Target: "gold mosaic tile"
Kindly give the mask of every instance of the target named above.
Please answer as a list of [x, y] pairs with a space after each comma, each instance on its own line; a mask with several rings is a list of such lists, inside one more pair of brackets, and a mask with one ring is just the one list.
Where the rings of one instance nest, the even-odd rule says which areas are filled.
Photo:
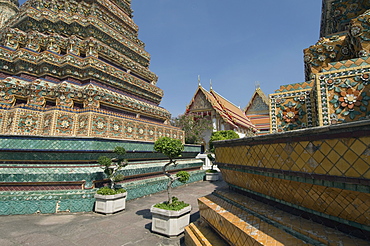
[[[355, 154], [359, 156], [360, 155], [368, 148], [366, 144], [363, 142], [365, 140], [366, 142], [365, 138], [363, 138], [361, 139], [357, 141], [356, 142], [353, 138], [353, 143], [348, 143], [348, 146], [349, 144], [351, 150], [355, 152]], [[369, 140], [368, 144], [370, 142], [370, 138]], [[363, 141], [359, 141], [362, 140], [363, 140]]]
[[284, 231], [269, 224], [252, 215], [247, 213], [241, 209], [234, 206], [221, 199], [219, 199], [213, 196], [208, 196], [212, 198], [212, 201], [207, 197], [203, 197], [198, 199], [201, 217], [205, 219], [209, 223], [221, 234], [229, 240], [232, 245], [240, 246], [249, 245], [302, 245], [304, 242], [292, 236]]
[[[253, 212], [261, 215], [269, 220], [291, 229], [301, 234], [326, 245], [368, 245], [368, 242], [352, 237], [334, 229], [330, 228], [324, 226], [298, 216], [290, 214], [263, 203], [254, 200], [233, 192], [228, 192], [218, 191], [215, 193], [230, 200]], [[259, 230], [265, 231], [267, 235], [276, 235], [279, 229], [275, 227], [268, 227], [260, 226]], [[266, 245], [270, 245], [271, 242], [267, 238]], [[210, 198], [216, 202], [217, 200]]]
[[340, 140], [338, 139], [332, 139], [320, 141], [291, 143], [269, 144], [248, 146], [248, 148], [239, 148], [221, 147], [216, 149], [217, 161], [223, 163], [257, 167], [278, 169], [301, 172], [323, 174], [337, 176], [345, 176], [359, 178], [363, 178], [366, 172], [368, 178], [367, 173], [370, 167], [370, 159], [367, 153], [370, 142], [370, 138], [366, 137], [352, 139], [348, 138]]
[[185, 227], [185, 244], [188, 246], [224, 246], [228, 244], [205, 223], [201, 223], [197, 222], [195, 223], [191, 223], [189, 226]]
[[370, 216], [356, 216], [355, 210], [370, 214], [370, 194], [336, 188], [310, 184], [259, 175], [228, 170], [222, 170], [225, 181], [234, 185], [268, 197], [273, 198], [312, 210], [329, 215], [352, 221], [364, 225], [370, 225]]

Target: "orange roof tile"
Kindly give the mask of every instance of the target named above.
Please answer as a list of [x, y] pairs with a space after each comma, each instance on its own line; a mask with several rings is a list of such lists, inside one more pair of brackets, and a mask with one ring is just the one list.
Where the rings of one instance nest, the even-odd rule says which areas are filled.
[[[235, 127], [239, 127], [251, 129], [252, 131], [256, 132], [257, 128], [253, 125], [249, 119], [241, 109], [223, 97], [212, 89], [211, 88], [210, 93], [201, 86], [199, 86], [197, 92], [196, 90], [195, 96], [200, 90], [204, 94], [207, 100], [212, 106], [215, 111], [220, 115], [225, 122]], [[188, 111], [194, 101], [195, 95], [189, 105], [188, 104], [187, 111]]]

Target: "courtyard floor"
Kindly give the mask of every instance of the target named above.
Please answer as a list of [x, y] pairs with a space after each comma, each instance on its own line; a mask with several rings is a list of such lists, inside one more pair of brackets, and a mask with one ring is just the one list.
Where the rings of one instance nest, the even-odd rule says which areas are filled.
[[[184, 245], [184, 236], [181, 235], [175, 238], [168, 238], [151, 232], [151, 217], [150, 208], [152, 204], [162, 202], [167, 199], [167, 192], [162, 192], [153, 195], [133, 200], [127, 202], [125, 211], [110, 215], [104, 215], [91, 212], [87, 213], [34, 214], [26, 215], [0, 216], [0, 246], [28, 245], [47, 246], [51, 245], [56, 246], [71, 246], [75, 245], [82, 246], [86, 245], [93, 246], [97, 245], [108, 246], [131, 246], [135, 245], [146, 246], [179, 245]], [[193, 222], [199, 218], [199, 212], [197, 202], [197, 198], [204, 196], [219, 188], [226, 188], [226, 184], [222, 180], [213, 182], [203, 181], [190, 184], [180, 187], [174, 188], [172, 194], [180, 199], [191, 204], [192, 208], [190, 221]]]

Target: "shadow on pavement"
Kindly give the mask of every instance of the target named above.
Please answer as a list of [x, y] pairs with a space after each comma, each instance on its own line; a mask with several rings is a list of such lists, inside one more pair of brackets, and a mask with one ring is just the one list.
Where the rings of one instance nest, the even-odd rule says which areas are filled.
[[152, 234], [151, 228], [152, 226], [152, 223], [148, 223], [145, 225], [145, 229], [149, 230]]
[[152, 217], [150, 210], [151, 209], [142, 209], [144, 210], [140, 210], [136, 212], [136, 214], [141, 216], [145, 219], [151, 219]]
[[197, 221], [200, 217], [200, 214], [198, 210], [197, 212], [190, 215], [190, 223]]

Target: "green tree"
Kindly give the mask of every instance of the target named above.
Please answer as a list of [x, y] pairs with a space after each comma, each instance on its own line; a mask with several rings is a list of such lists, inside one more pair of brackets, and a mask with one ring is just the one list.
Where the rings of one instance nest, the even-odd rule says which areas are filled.
[[168, 199], [167, 204], [171, 204], [172, 199], [171, 198], [171, 189], [173, 182], [177, 181], [178, 180], [183, 183], [186, 183], [190, 176], [188, 172], [184, 171], [181, 171], [174, 175], [171, 174], [166, 170], [168, 166], [172, 165], [176, 166], [177, 164], [175, 158], [180, 157], [183, 150], [184, 150], [184, 146], [180, 140], [167, 137], [162, 137], [155, 142], [154, 146], [154, 150], [165, 155], [169, 158], [169, 162], [164, 165], [162, 169], [164, 175], [165, 175], [169, 178], [169, 182], [167, 184], [167, 189]]
[[235, 132], [232, 130], [223, 130], [221, 131], [213, 132], [210, 139], [210, 150], [213, 154], [214, 152], [214, 147], [213, 142], [216, 141], [224, 140], [233, 139], [239, 138], [239, 135]]
[[200, 116], [199, 115], [189, 114], [184, 114], [171, 119], [171, 124], [174, 126], [181, 128], [185, 133], [185, 143], [190, 144], [199, 144], [203, 141], [202, 140], [204, 134], [207, 130], [211, 130], [213, 129], [212, 122], [209, 118]]
[[116, 148], [115, 146], [114, 153], [118, 156], [114, 158], [110, 158], [106, 156], [101, 156], [98, 158], [98, 162], [106, 175], [107, 175], [110, 180], [110, 188], [114, 190], [115, 182], [122, 181], [125, 177], [121, 174], [117, 174], [118, 171], [124, 167], [127, 166], [128, 163], [126, 159], [124, 159], [124, 154], [125, 156], [126, 152], [125, 148], [117, 146]]

